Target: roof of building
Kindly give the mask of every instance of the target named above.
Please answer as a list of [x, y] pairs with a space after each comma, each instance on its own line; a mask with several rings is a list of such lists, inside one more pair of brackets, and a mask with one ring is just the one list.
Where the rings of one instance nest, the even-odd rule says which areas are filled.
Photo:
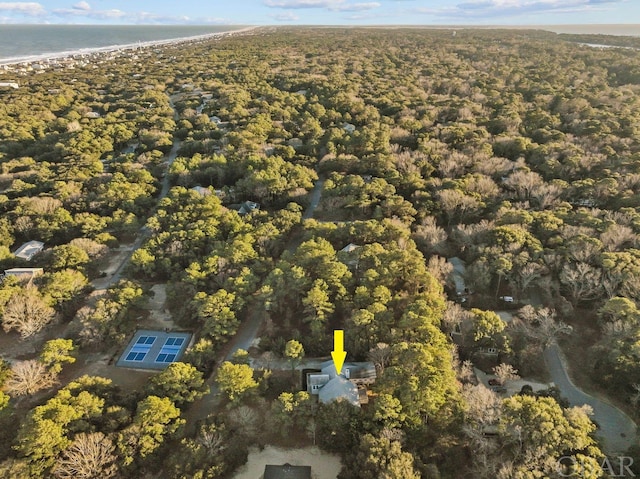
[[[348, 376], [349, 379], [370, 378], [375, 379], [377, 376], [375, 365], [371, 362], [345, 362], [342, 367], [341, 376]], [[329, 360], [322, 363], [321, 365], [322, 373], [328, 375], [332, 379], [338, 376], [333, 361]]]
[[350, 243], [339, 251], [344, 252], [348, 252], [346, 253], [352, 252], [357, 249], [362, 247], [353, 243]]
[[211, 195], [211, 190], [208, 188], [207, 188], [200, 186], [196, 186], [190, 189], [197, 192], [198, 193], [202, 196], [206, 196]]
[[355, 406], [360, 406], [358, 387], [352, 382], [341, 375], [335, 377], [322, 387], [319, 392], [319, 401], [326, 404], [338, 400], [345, 400]]
[[287, 463], [281, 466], [275, 465], [266, 465], [263, 479], [311, 479], [311, 466], [294, 466]]
[[44, 247], [44, 243], [39, 241], [30, 241], [23, 244], [15, 251], [14, 256], [24, 259], [28, 261], [36, 254], [40, 252]]
[[310, 386], [317, 385], [322, 386], [329, 382], [330, 378], [329, 375], [325, 374], [317, 373], [309, 373], [307, 381], [309, 387]]
[[242, 203], [238, 210], [239, 215], [244, 215], [249, 213], [257, 209], [260, 209], [260, 204], [252, 201], [244, 201], [246, 202]]
[[12, 268], [4, 271], [5, 275], [30, 275], [32, 276], [42, 274], [44, 272], [43, 268]]

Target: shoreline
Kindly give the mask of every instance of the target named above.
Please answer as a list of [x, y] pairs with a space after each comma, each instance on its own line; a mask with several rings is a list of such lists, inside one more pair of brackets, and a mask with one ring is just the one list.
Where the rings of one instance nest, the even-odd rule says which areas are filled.
[[15, 57], [0, 58], [0, 66], [6, 66], [44, 62], [49, 62], [53, 60], [63, 60], [71, 58], [90, 56], [97, 54], [126, 51], [159, 46], [175, 45], [183, 43], [196, 42], [243, 33], [259, 28], [258, 26], [249, 26], [243, 28], [218, 32], [197, 35], [186, 37], [182, 37], [125, 44], [121, 44], [98, 47], [81, 48], [74, 50], [30, 55]]

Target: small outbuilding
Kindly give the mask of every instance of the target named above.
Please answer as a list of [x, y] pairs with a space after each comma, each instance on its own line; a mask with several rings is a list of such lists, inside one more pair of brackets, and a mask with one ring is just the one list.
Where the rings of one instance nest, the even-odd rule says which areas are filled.
[[286, 463], [283, 465], [266, 465], [263, 479], [311, 479], [311, 466], [296, 466]]
[[12, 268], [4, 271], [3, 277], [11, 276], [16, 277], [21, 281], [27, 282], [38, 276], [45, 274], [43, 268]]
[[44, 243], [39, 241], [29, 241], [21, 246], [14, 252], [14, 256], [25, 260], [30, 261], [33, 257], [44, 249]]
[[238, 213], [241, 215], [245, 215], [250, 213], [254, 211], [255, 210], [259, 210], [260, 208], [260, 204], [252, 201], [244, 201], [246, 202], [242, 203], [238, 209]]

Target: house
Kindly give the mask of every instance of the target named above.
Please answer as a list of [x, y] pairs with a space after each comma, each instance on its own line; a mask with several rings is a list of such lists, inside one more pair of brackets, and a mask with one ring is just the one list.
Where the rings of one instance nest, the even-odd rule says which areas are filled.
[[351, 269], [355, 269], [358, 267], [359, 259], [359, 254], [357, 250], [362, 247], [353, 243], [350, 243], [339, 251], [339, 256], [340, 260], [344, 263]]
[[357, 245], [353, 243], [351, 243], [349, 244], [340, 250], [340, 252], [349, 253], [350, 253], [361, 247], [362, 246]]
[[43, 268], [12, 268], [4, 271], [3, 277], [12, 276], [17, 277], [21, 281], [30, 282], [34, 277], [41, 276], [44, 272]]
[[202, 196], [208, 196], [212, 194], [210, 189], [200, 186], [196, 186], [190, 189], [194, 191], [195, 191]]
[[245, 201], [245, 202], [241, 204], [237, 211], [241, 215], [245, 215], [250, 213], [254, 211], [255, 210], [259, 210], [260, 208], [260, 204], [252, 201]]
[[266, 465], [263, 477], [263, 479], [311, 479], [311, 466], [296, 466], [286, 463], [282, 466], [272, 465]]
[[319, 401], [325, 404], [338, 400], [345, 400], [355, 406], [359, 406], [368, 402], [368, 397], [366, 393], [366, 386], [375, 382], [377, 375], [374, 364], [370, 362], [348, 362], [344, 364], [340, 375], [337, 374], [333, 361], [329, 360], [321, 364], [321, 372], [307, 373], [307, 390], [309, 394], [318, 396]]
[[287, 141], [287, 144], [295, 149], [295, 148], [299, 148], [303, 146], [303, 140], [300, 138], [292, 138]]
[[457, 257], [454, 257], [447, 260], [452, 266], [453, 270], [451, 274], [451, 278], [454, 284], [456, 295], [461, 296], [469, 292], [465, 284], [464, 276], [466, 272], [466, 265], [464, 261]]
[[44, 249], [44, 243], [37, 241], [29, 241], [18, 248], [13, 254], [17, 257], [29, 261], [37, 254]]

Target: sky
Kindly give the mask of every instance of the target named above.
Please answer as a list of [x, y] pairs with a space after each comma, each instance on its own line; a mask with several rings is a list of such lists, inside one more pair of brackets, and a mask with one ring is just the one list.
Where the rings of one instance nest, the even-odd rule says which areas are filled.
[[37, 2], [0, 2], [0, 24], [15, 23], [92, 24], [221, 24], [257, 25], [300, 24], [345, 25], [373, 24], [446, 25], [520, 25], [640, 23], [640, 0], [373, 0], [179, 0], [91, 0], [87, 1], [44, 0]]

